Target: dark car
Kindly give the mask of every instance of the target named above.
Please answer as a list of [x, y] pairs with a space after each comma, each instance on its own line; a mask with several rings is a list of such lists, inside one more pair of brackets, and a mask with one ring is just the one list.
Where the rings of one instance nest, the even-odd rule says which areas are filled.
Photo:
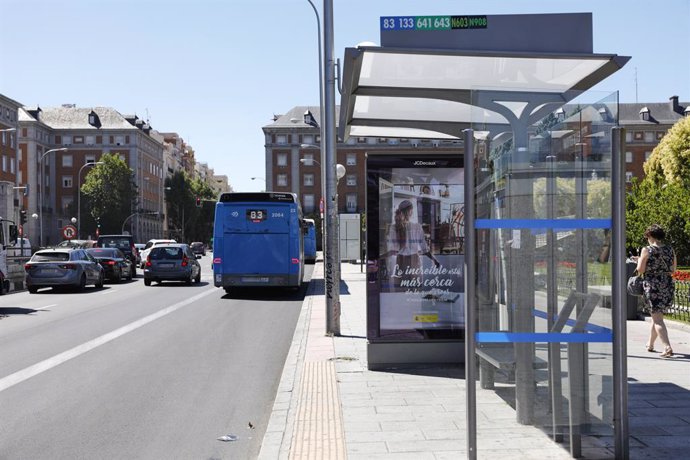
[[145, 262], [144, 275], [144, 285], [149, 286], [153, 281], [160, 282], [166, 280], [183, 281], [189, 285], [193, 282], [199, 283], [201, 279], [201, 267], [197, 260], [201, 256], [196, 256], [187, 244], [161, 244], [153, 247], [150, 251]]
[[86, 249], [94, 247], [96, 242], [92, 240], [81, 240], [74, 239], [70, 240], [65, 240], [59, 243], [54, 247], [59, 248], [64, 248], [62, 247], [71, 248], [75, 248]]
[[114, 248], [92, 248], [85, 250], [103, 266], [105, 277], [110, 280], [119, 283], [124, 278], [130, 280], [133, 278], [133, 265], [129, 259], [124, 254], [121, 250]]
[[206, 254], [205, 244], [201, 242], [193, 242], [190, 244], [190, 248], [191, 248], [193, 253], [195, 254], [199, 254], [203, 256], [207, 255]]
[[83, 249], [67, 248], [39, 249], [24, 266], [26, 274], [26, 284], [29, 292], [33, 294], [43, 287], [72, 287], [82, 291], [87, 284], [93, 284], [98, 288], [103, 287], [104, 279], [104, 271], [99, 263]]
[[124, 254], [133, 264], [132, 271], [132, 275], [136, 278], [136, 267], [138, 264], [138, 252], [135, 246], [133, 235], [100, 235], [95, 246], [95, 247], [106, 248], [115, 248], [121, 250]]

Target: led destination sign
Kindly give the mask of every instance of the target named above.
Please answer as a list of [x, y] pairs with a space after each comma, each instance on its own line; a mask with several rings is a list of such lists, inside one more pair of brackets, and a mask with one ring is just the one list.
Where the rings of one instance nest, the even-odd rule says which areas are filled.
[[427, 30], [431, 31], [440, 30], [473, 29], [485, 29], [488, 25], [487, 16], [401, 16], [397, 17], [380, 17], [380, 27], [382, 31], [407, 30]]

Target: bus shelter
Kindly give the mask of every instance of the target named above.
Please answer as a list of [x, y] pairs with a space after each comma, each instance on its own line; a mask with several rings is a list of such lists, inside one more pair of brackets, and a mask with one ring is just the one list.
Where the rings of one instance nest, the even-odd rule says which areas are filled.
[[[519, 17], [523, 35], [535, 34], [534, 40], [511, 45], [511, 32], [495, 40], [486, 27], [460, 44], [451, 39], [453, 31], [446, 30], [441, 40], [406, 29], [395, 35], [398, 18], [382, 18], [382, 45], [346, 49], [340, 119], [341, 137], [388, 137], [461, 141], [464, 172], [464, 311], [468, 458], [476, 458], [483, 434], [492, 428], [476, 420], [484, 410], [482, 392], [490, 392], [515, 409], [515, 424], [539, 426], [575, 457], [581, 457], [589, 436], [615, 436], [616, 458], [626, 458], [628, 449], [624, 288], [624, 133], [617, 126], [617, 93], [601, 94], [589, 89], [622, 67], [630, 58], [591, 52], [591, 15], [532, 15]], [[544, 44], [538, 34], [549, 33], [555, 25], [589, 39]], [[480, 24], [515, 23], [515, 17], [489, 16], [478, 19]], [[382, 322], [380, 310], [367, 317]], [[400, 353], [410, 353], [410, 344], [405, 344]], [[370, 346], [375, 346], [377, 337], [369, 336]], [[367, 260], [370, 267], [378, 261]]]

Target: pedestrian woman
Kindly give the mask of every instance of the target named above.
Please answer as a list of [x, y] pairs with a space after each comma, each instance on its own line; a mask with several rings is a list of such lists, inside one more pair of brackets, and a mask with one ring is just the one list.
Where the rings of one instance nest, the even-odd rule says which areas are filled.
[[652, 353], [657, 336], [664, 347], [664, 352], [659, 356], [666, 358], [673, 356], [673, 351], [668, 338], [668, 334], [663, 315], [673, 305], [674, 295], [674, 283], [671, 275], [676, 271], [677, 261], [672, 247], [664, 243], [665, 231], [661, 226], [654, 224], [647, 228], [644, 235], [647, 239], [649, 245], [642, 249], [637, 262], [637, 270], [640, 275], [644, 274], [643, 288], [644, 292], [645, 311], [651, 315], [652, 322], [649, 340], [645, 348]]

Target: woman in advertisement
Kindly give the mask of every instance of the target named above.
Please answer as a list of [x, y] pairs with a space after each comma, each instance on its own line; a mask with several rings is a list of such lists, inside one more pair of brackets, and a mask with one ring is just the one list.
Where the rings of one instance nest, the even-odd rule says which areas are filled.
[[439, 262], [433, 255], [428, 246], [422, 225], [411, 221], [414, 209], [412, 202], [408, 200], [403, 200], [395, 211], [394, 222], [388, 236], [388, 250], [382, 257], [396, 256], [396, 264], [393, 274], [395, 281], [395, 287], [404, 286], [412, 288], [418, 288], [417, 283], [421, 277], [422, 265], [420, 254], [429, 257], [436, 267], [440, 266]]

